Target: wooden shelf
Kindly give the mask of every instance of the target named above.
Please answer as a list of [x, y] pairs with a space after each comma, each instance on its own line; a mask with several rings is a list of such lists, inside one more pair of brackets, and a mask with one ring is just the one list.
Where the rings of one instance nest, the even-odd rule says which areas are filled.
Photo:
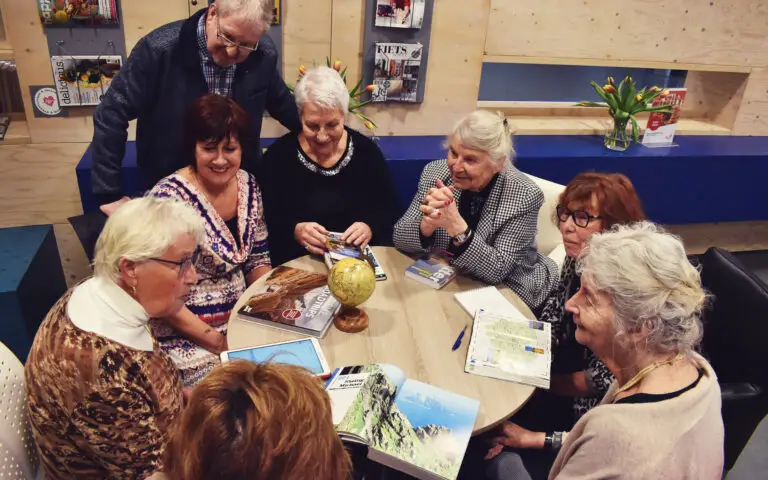
[[[508, 120], [512, 126], [515, 134], [532, 135], [556, 135], [560, 134], [567, 135], [603, 135], [610, 124], [610, 120], [607, 116], [583, 117], [575, 117], [563, 116], [559, 117], [537, 116], [508, 116]], [[721, 126], [710, 123], [705, 120], [695, 119], [680, 119], [677, 130], [677, 134], [686, 135], [731, 135], [731, 130]], [[645, 120], [640, 122], [641, 134], [644, 130]]]
[[31, 138], [27, 122], [22, 120], [12, 120], [6, 133], [4, 140], [0, 141], [0, 146], [8, 145], [31, 144]]
[[588, 66], [634, 68], [643, 68], [697, 71], [751, 73], [752, 67], [740, 65], [711, 65], [690, 63], [668, 62], [649, 61], [625, 59], [605, 59], [583, 58], [553, 57], [538, 57], [495, 55], [486, 55], [482, 58], [484, 63], [509, 63], [555, 65]]
[[14, 60], [14, 53], [9, 42], [6, 40], [0, 39], [0, 60]]

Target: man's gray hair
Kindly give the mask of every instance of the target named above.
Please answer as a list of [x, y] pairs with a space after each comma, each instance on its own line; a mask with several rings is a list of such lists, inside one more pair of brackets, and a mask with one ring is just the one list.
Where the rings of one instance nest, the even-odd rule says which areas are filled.
[[216, 0], [214, 4], [216, 9], [222, 18], [233, 16], [237, 18], [244, 19], [250, 23], [258, 26], [266, 32], [272, 24], [274, 17], [273, 8], [274, 10], [274, 0]]
[[174, 199], [146, 196], [131, 200], [120, 206], [108, 219], [96, 243], [94, 257], [94, 272], [96, 276], [117, 282], [120, 277], [120, 259], [125, 258], [135, 262], [144, 261], [154, 257], [159, 257], [177, 240], [180, 235], [188, 233], [194, 236], [198, 244], [202, 244], [206, 238], [202, 217], [190, 206]]
[[452, 133], [448, 137], [445, 147], [448, 148], [448, 144], [453, 138], [466, 148], [486, 152], [497, 167], [503, 168], [512, 158], [515, 153], [512, 142], [511, 131], [503, 115], [483, 110], [476, 110], [458, 121]]
[[307, 71], [299, 81], [295, 88], [295, 98], [297, 106], [301, 112], [303, 105], [307, 103], [314, 103], [324, 109], [339, 109], [345, 116], [348, 110], [350, 99], [349, 92], [344, 82], [339, 73], [335, 70], [326, 66], [317, 66]]
[[607, 293], [612, 300], [614, 312], [614, 325], [619, 339], [626, 333], [639, 331], [644, 325], [648, 330], [644, 347], [656, 353], [690, 353], [700, 343], [703, 331], [700, 315], [708, 297], [702, 287], [699, 272], [688, 260], [684, 247], [680, 239], [648, 221], [626, 225], [616, 225], [609, 231], [593, 235], [578, 258], [578, 270], [584, 279], [597, 290]]

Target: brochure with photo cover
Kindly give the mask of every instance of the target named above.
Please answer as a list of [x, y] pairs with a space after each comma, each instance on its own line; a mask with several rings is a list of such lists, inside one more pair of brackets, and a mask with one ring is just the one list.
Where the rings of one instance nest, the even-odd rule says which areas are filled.
[[336, 370], [325, 386], [331, 400], [333, 421], [341, 439], [369, 445], [368, 459], [421, 479], [456, 479], [471, 436], [479, 409], [478, 401], [421, 382], [406, 378], [404, 372], [395, 366], [383, 364], [349, 366]]
[[423, 23], [426, 4], [426, 0], [376, 0], [375, 26], [379, 27], [400, 28], [411, 28], [420, 29]]
[[102, 56], [51, 56], [51, 62], [57, 95], [61, 107], [73, 106], [98, 105], [111, 84], [113, 79], [119, 72], [122, 66], [122, 57], [118, 55]]
[[373, 84], [377, 87], [371, 97], [374, 103], [391, 102], [405, 102], [410, 103], [417, 102], [417, 91], [419, 86], [423, 46], [418, 43], [376, 43]]
[[660, 106], [669, 105], [673, 107], [671, 113], [661, 112], [650, 112], [645, 132], [642, 140], [642, 144], [649, 147], [658, 146], [667, 146], [672, 145], [680, 117], [682, 106], [685, 100], [687, 89], [683, 88], [670, 88], [668, 95], [661, 95], [653, 101], [652, 106]]
[[290, 267], [278, 266], [272, 272], [257, 292], [253, 294], [239, 312], [241, 318], [268, 326], [317, 337], [324, 336], [340, 306], [327, 285], [327, 275], [315, 273]]
[[329, 232], [326, 239], [326, 247], [328, 251], [324, 253], [324, 260], [329, 270], [340, 260], [344, 258], [354, 258], [363, 260], [369, 262], [374, 269], [375, 276], [377, 281], [383, 281], [387, 279], [386, 274], [375, 256], [371, 247], [367, 245], [363, 248], [353, 245], [347, 244], [341, 240], [342, 234], [335, 232]]
[[69, 28], [78, 27], [111, 26], [115, 27], [119, 25], [117, 0], [37, 0], [38, 10], [41, 22], [45, 27], [64, 27]]

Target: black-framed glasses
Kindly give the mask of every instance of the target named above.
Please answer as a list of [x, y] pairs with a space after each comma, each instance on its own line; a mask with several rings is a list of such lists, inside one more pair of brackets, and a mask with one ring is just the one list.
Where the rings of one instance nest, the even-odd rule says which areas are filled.
[[178, 267], [179, 271], [179, 277], [184, 276], [189, 269], [198, 262], [200, 255], [201, 251], [199, 247], [198, 247], [189, 258], [181, 261], [176, 261], [153, 257], [151, 257], [147, 260], [155, 261], [169, 265], [174, 265]]
[[591, 220], [601, 218], [601, 216], [594, 216], [583, 210], [571, 211], [561, 205], [557, 205], [556, 210], [557, 217], [560, 222], [566, 222], [570, 216], [578, 227], [586, 228]]
[[259, 42], [257, 41], [255, 45], [251, 47], [235, 41], [231, 39], [222, 33], [220, 29], [219, 17], [217, 14], [216, 16], [217, 34], [217, 38], [221, 40], [229, 47], [235, 47], [239, 49], [245, 50], [249, 52], [254, 52], [258, 49]]

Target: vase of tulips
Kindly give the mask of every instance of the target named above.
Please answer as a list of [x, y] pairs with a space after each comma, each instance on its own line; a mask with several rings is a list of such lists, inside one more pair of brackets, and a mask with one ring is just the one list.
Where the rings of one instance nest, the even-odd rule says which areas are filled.
[[628, 149], [633, 141], [639, 144], [639, 128], [636, 115], [641, 113], [658, 111], [663, 112], [671, 112], [671, 106], [652, 106], [653, 101], [659, 96], [668, 94], [668, 90], [663, 90], [656, 86], [644, 87], [638, 91], [631, 76], [627, 76], [616, 87], [613, 77], [608, 77], [605, 85], [601, 86], [594, 81], [590, 82], [597, 94], [602, 98], [603, 102], [582, 101], [575, 105], [583, 107], [597, 107], [606, 108], [613, 121], [611, 126], [605, 134], [604, 145], [611, 150], [624, 151]]
[[[363, 80], [362, 77], [349, 92], [350, 100], [348, 111], [360, 119], [366, 128], [372, 131], [376, 128], [376, 124], [368, 117], [359, 111], [361, 108], [372, 103], [372, 100], [361, 101], [361, 96], [366, 93], [370, 93], [375, 91], [376, 85], [369, 85], [361, 89]], [[347, 68], [338, 60], [331, 62], [330, 57], [326, 57], [326, 65], [331, 68], [337, 71], [347, 85], [347, 75], [346, 77]], [[300, 65], [298, 72], [299, 80], [306, 74], [306, 68], [304, 65]], [[294, 92], [294, 85], [286, 83], [287, 86], [292, 93]]]

